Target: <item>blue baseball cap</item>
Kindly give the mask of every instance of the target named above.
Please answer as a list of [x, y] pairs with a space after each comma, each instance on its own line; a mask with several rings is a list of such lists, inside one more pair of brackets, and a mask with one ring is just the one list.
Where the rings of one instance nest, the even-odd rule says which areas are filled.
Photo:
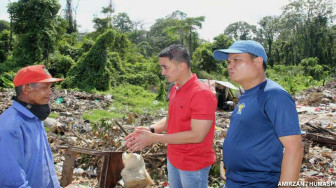
[[213, 54], [214, 58], [217, 60], [227, 60], [229, 54], [246, 53], [250, 53], [256, 56], [261, 57], [262, 57], [264, 62], [266, 63], [267, 61], [267, 56], [264, 47], [259, 43], [255, 41], [249, 40], [239, 40], [241, 41], [236, 41], [227, 49], [219, 49], [214, 51]]

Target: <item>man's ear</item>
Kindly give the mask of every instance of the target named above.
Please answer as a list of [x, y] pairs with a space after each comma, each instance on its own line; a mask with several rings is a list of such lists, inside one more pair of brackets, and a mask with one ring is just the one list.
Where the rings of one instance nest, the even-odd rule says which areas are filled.
[[181, 63], [178, 65], [180, 70], [183, 70], [184, 66], [183, 68], [183, 63]]
[[263, 58], [262, 57], [258, 57], [254, 59], [257, 61], [259, 68], [260, 66], [263, 70]]
[[22, 93], [26, 94], [30, 93], [31, 89], [32, 88], [28, 85], [22, 85]]
[[179, 70], [185, 70], [187, 68], [187, 64], [185, 63], [179, 63], [178, 68], [179, 66]]

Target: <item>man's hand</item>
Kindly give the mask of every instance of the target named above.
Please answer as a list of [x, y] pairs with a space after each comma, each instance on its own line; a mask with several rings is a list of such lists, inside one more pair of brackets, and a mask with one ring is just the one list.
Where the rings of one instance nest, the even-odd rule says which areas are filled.
[[125, 142], [126, 140], [125, 144], [128, 148], [128, 150], [133, 152], [136, 151], [141, 150], [147, 146], [152, 144], [153, 143], [152, 134], [149, 129], [149, 127], [137, 127], [133, 132], [124, 138]]

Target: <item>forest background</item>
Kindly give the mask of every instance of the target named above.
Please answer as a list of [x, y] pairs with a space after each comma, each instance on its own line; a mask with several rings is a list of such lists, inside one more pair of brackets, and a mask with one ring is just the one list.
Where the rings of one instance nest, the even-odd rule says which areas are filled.
[[0, 87], [12, 87], [12, 80], [18, 70], [25, 66], [35, 64], [45, 64], [53, 76], [66, 78], [58, 88], [80, 90], [90, 92], [109, 93], [121, 100], [120, 106], [131, 104], [133, 110], [140, 113], [146, 104], [138, 109], [140, 101], [158, 101], [155, 105], [160, 107], [165, 106], [166, 82], [161, 74], [157, 56], [160, 51], [169, 45], [179, 43], [187, 47], [192, 57], [192, 71], [197, 74], [199, 78], [228, 81], [227, 63], [223, 61], [216, 61], [212, 55], [214, 49], [227, 48], [236, 40], [255, 40], [263, 44], [269, 57], [267, 72], [267, 77], [281, 84], [289, 93], [294, 94], [309, 87], [324, 85], [327, 80], [335, 78], [336, 72], [336, 26], [333, 22], [335, 18], [334, 9], [335, 5], [332, 0], [294, 0], [283, 7], [281, 15], [275, 16], [266, 16], [259, 20], [258, 25], [251, 25], [244, 21], [233, 22], [211, 42], [200, 39], [197, 29], [202, 27], [205, 16], [190, 17], [185, 13], [177, 10], [162, 18], [158, 18], [148, 30], [141, 29], [139, 21], [132, 21], [126, 13], [115, 14], [112, 6], [101, 8], [102, 16], [93, 18], [94, 32], [82, 33], [78, 32], [72, 0], [68, 0], [63, 14], [59, 14], [61, 7], [58, 0], [21, 0], [9, 3], [7, 8], [11, 21], [0, 20]]

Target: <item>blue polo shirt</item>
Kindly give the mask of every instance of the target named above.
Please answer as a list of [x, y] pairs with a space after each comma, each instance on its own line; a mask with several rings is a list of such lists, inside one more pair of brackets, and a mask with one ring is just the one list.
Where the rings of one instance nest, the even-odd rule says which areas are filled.
[[0, 152], [1, 150], [0, 159], [0, 187], [17, 187], [24, 188], [28, 187], [37, 188], [51, 188], [60, 187], [57, 175], [55, 171], [52, 155], [46, 135], [43, 124], [39, 119], [26, 108], [14, 100], [12, 106], [5, 111], [0, 116]]
[[293, 135], [300, 135], [299, 123], [295, 103], [292, 98], [280, 85], [269, 79], [266, 80], [255, 87], [245, 91], [240, 97], [239, 101], [231, 115], [230, 124], [223, 146], [223, 158], [227, 176], [226, 187], [231, 188], [245, 187], [252, 188], [276, 188], [280, 178], [281, 167], [283, 155], [283, 146], [278, 137]]

